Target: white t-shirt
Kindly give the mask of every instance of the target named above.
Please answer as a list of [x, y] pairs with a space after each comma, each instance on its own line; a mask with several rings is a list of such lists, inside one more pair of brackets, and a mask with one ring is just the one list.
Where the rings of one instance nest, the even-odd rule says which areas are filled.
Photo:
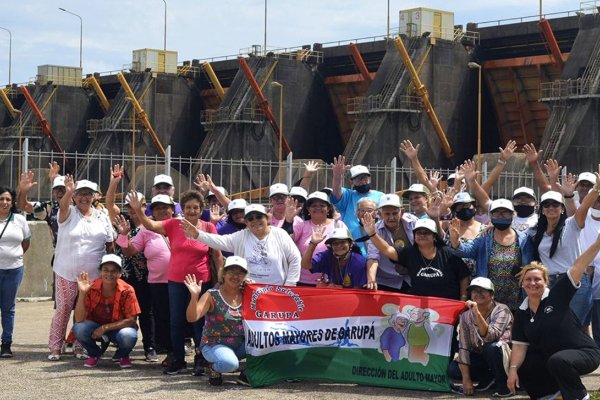
[[[580, 235], [581, 248], [584, 252], [596, 239], [600, 230], [600, 220], [596, 220], [591, 217], [589, 210], [585, 222], [585, 226]], [[600, 251], [596, 256], [591, 264], [594, 266], [594, 278], [592, 282], [592, 293], [594, 299], [600, 299]]]
[[568, 217], [565, 222], [560, 240], [552, 258], [549, 256], [552, 243], [552, 237], [545, 233], [539, 245], [538, 250], [542, 264], [547, 267], [549, 274], [566, 273], [568, 269], [572, 266], [576, 259], [581, 253], [580, 235], [581, 231], [574, 217]]
[[248, 266], [248, 278], [253, 280], [257, 283], [282, 285], [285, 281], [284, 269], [282, 263], [281, 256], [278, 250], [278, 245], [273, 235], [268, 234], [264, 239], [260, 240], [253, 235], [249, 235], [245, 244], [245, 255]]
[[516, 230], [516, 231], [525, 232], [531, 228], [536, 228], [538, 221], [538, 214], [534, 212], [533, 214], [527, 217], [520, 217], [516, 215], [513, 217], [512, 228]]
[[[113, 242], [113, 230], [107, 215], [101, 211], [94, 209], [91, 217], [84, 217], [76, 206], [71, 205], [69, 217], [63, 222], [59, 226], [53, 269], [56, 274], [69, 281], [76, 282], [79, 272], [87, 272], [92, 280], [97, 278], [99, 274], [98, 268], [105, 251], [106, 242]], [[57, 217], [60, 218], [60, 210]]]
[[23, 254], [22, 241], [31, 239], [31, 233], [25, 218], [19, 214], [12, 214], [10, 220], [0, 222], [0, 233], [6, 227], [4, 233], [0, 239], [0, 269], [3, 270], [15, 269], [23, 266]]

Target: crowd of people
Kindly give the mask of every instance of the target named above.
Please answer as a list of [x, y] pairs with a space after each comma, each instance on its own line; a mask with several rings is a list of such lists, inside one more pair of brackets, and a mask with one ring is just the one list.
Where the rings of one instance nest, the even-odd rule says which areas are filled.
[[[139, 321], [146, 362], [157, 362], [159, 353], [167, 355], [162, 362], [165, 374], [181, 374], [187, 367], [185, 358], [188, 339], [193, 338], [194, 375], [208, 375], [210, 385], [222, 385], [222, 373], [237, 371], [245, 354], [241, 311], [243, 283], [252, 283], [323, 288], [358, 288], [463, 301], [466, 305], [457, 326], [448, 376], [456, 381], [451, 389], [467, 395], [494, 387], [494, 397], [510, 397], [522, 388], [533, 398], [589, 399], [580, 377], [600, 366], [600, 280], [593, 277], [600, 264], [600, 171], [561, 176], [561, 166], [552, 159], [541, 165], [540, 154], [532, 144], [523, 149], [538, 186], [515, 188], [512, 198], [490, 199], [490, 191], [517, 148], [513, 140], [500, 150], [497, 164], [483, 183], [472, 161], [467, 160], [445, 179], [435, 170], [428, 174], [419, 161], [419, 148], [406, 139], [399, 148], [411, 164], [419, 182], [402, 191], [386, 194], [372, 188], [370, 170], [364, 165], [348, 166], [343, 155], [334, 159], [332, 186], [309, 194], [310, 181], [320, 168], [316, 162], [308, 162], [301, 180], [292, 189], [279, 182], [269, 187], [269, 207], [229, 198], [226, 190], [214, 184], [209, 176], [199, 175], [194, 182], [197, 189], [184, 192], [175, 203], [173, 179], [166, 175], [155, 176], [150, 201], [135, 190], [125, 195], [123, 211], [116, 204], [116, 191], [125, 171], [120, 165], [113, 166], [103, 206], [96, 183], [60, 175], [57, 163], [50, 164], [53, 202], [43, 207], [27, 200], [27, 194], [36, 184], [30, 171], [22, 175], [17, 194], [9, 188], [0, 187], [0, 250], [4, 256], [0, 270], [0, 310], [2, 314], [2, 357], [10, 357], [16, 292], [23, 275], [23, 254], [27, 249], [31, 234], [17, 208], [47, 221], [56, 247], [53, 260], [55, 311], [49, 333], [49, 360], [58, 361], [65, 352], [65, 340], [72, 343], [74, 356], [83, 359], [85, 367], [95, 367], [111, 342], [117, 346], [113, 359], [124, 368], [132, 367], [129, 355], [136, 342]], [[67, 336], [67, 327], [74, 309], [73, 333]], [[246, 374], [241, 370], [237, 382], [247, 384]], [[347, 176], [352, 186], [342, 186]]]

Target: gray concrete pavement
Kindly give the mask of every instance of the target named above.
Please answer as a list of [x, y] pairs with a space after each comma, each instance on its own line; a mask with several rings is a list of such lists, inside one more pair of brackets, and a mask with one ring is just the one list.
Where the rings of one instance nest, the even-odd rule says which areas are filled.
[[[132, 355], [134, 366], [131, 370], [122, 370], [108, 359], [101, 359], [98, 369], [85, 369], [82, 362], [67, 354], [58, 362], [46, 361], [48, 330], [52, 314], [52, 301], [39, 302], [18, 302], [17, 307], [16, 324], [13, 348], [15, 355], [14, 359], [0, 359], [0, 398], [4, 400], [23, 399], [106, 399], [184, 399], [209, 397], [216, 400], [237, 398], [274, 400], [293, 399], [325, 399], [344, 400], [372, 398], [384, 399], [452, 399], [461, 397], [452, 394], [421, 392], [343, 384], [315, 382], [284, 383], [258, 389], [240, 387], [234, 383], [235, 375], [225, 376], [228, 381], [221, 387], [209, 387], [206, 377], [194, 377], [190, 375], [165, 376], [159, 364], [144, 363], [141, 345], [137, 346]], [[589, 390], [598, 390], [600, 386], [600, 369], [584, 379]], [[491, 397], [492, 391], [479, 394], [476, 398], [482, 399]], [[525, 398], [521, 396], [512, 398]]]

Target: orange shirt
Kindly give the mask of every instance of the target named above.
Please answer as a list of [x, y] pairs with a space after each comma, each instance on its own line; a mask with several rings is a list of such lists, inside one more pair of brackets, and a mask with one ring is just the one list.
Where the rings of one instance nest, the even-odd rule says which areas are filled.
[[[133, 287], [121, 279], [118, 278], [116, 292], [112, 299], [108, 303], [113, 303], [112, 312], [112, 317], [110, 322], [116, 322], [126, 318], [137, 316], [141, 311]], [[102, 279], [96, 279], [87, 293], [85, 300], [86, 316], [86, 320], [93, 320], [92, 316], [93, 312], [99, 304], [104, 302], [104, 298], [102, 294]]]

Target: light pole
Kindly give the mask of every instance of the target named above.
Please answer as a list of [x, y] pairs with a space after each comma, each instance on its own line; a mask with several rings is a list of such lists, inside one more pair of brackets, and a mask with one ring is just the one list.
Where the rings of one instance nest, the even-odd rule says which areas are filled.
[[23, 131], [22, 120], [22, 112], [21, 110], [17, 110], [15, 109], [14, 111], [19, 114], [19, 151], [18, 172], [18, 177], [20, 177], [21, 176], [22, 166], [21, 167], [22, 161], [22, 135]]
[[132, 151], [131, 149], [132, 155], [132, 166], [131, 170], [132, 172], [130, 178], [130, 189], [135, 192], [135, 173], [136, 169], [135, 162], [136, 155], [135, 150], [135, 143], [136, 121], [136, 116], [134, 102], [130, 97], [126, 97], [126, 100], [130, 103], [132, 110], [132, 138], [131, 145]]
[[279, 123], [278, 121], [279, 127], [279, 149], [278, 153], [279, 163], [283, 162], [282, 161], [282, 151], [283, 147], [282, 144], [284, 131], [283, 130], [283, 86], [280, 82], [272, 81], [271, 86], [279, 89]]
[[481, 139], [482, 141], [481, 134], [481, 113], [482, 91], [482, 70], [481, 65], [475, 62], [469, 62], [468, 67], [472, 69], [474, 68], [478, 69], [478, 107], [477, 140], [477, 152], [478, 156], [477, 161], [477, 170], [481, 173]]
[[265, 54], [266, 56], [267, 50], [267, 0], [265, 0], [264, 3], [264, 43], [263, 54]]
[[80, 21], [80, 43], [79, 47], [80, 53], [80, 69], [82, 69], [82, 34], [83, 30], [82, 29], [83, 25], [82, 18], [80, 15], [74, 13], [63, 8], [59, 7], [59, 11], [60, 10], [67, 13], [77, 17]]
[[387, 36], [389, 39], [390, 35], [390, 0], [387, 0]]
[[166, 51], [167, 47], [166, 48], [167, 32], [167, 4], [166, 0], [162, 0], [164, 4], [164, 51]]
[[12, 42], [12, 34], [10, 30], [6, 28], [2, 27], [0, 27], [0, 29], [4, 30], [4, 31], [8, 32], [9, 36], [9, 54], [8, 61], [9, 65], [8, 70], [8, 82], [10, 86], [11, 84], [11, 66]]

